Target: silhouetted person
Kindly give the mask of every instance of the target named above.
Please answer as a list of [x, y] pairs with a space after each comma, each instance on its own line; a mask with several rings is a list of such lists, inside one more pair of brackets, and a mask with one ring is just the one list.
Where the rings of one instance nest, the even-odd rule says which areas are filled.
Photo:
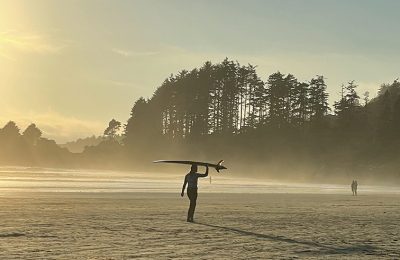
[[355, 194], [355, 180], [353, 180], [351, 184], [352, 195], [354, 196]]
[[358, 183], [356, 179], [354, 182], [354, 193], [356, 197], [357, 195], [357, 193]]
[[190, 171], [185, 177], [182, 189], [181, 195], [183, 198], [186, 185], [188, 185], [187, 190], [187, 195], [190, 201], [190, 204], [187, 217], [187, 221], [190, 222], [194, 222], [194, 218], [193, 220], [195, 210], [197, 197], [198, 193], [198, 188], [197, 186], [199, 177], [207, 177], [209, 169], [207, 165], [206, 168], [206, 172], [203, 174], [197, 173], [198, 168], [197, 165], [192, 165]]

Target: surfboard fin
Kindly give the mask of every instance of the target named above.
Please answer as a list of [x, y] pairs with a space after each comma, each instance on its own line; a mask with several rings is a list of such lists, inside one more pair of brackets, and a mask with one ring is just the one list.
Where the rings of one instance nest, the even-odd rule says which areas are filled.
[[222, 166], [222, 164], [224, 161], [225, 160], [221, 160], [217, 163], [217, 167], [215, 168], [218, 173], [219, 173], [221, 169], [228, 169], [226, 167]]

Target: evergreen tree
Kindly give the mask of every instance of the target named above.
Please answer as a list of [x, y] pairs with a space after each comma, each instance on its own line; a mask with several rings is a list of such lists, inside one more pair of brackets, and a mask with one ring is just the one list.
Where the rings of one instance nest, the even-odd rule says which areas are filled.
[[364, 117], [362, 116], [360, 102], [359, 103], [360, 98], [356, 91], [357, 86], [354, 81], [350, 81], [346, 86], [342, 86], [342, 95], [341, 99], [334, 104], [335, 112], [337, 116], [338, 122], [337, 126], [339, 131], [348, 136], [353, 136], [358, 133], [359, 134], [361, 133], [357, 131], [366, 130], [361, 128], [365, 125], [364, 121]]
[[27, 142], [31, 145], [36, 145], [37, 141], [41, 138], [42, 134], [42, 133], [40, 129], [36, 127], [36, 125], [32, 123], [26, 128], [22, 135]]
[[311, 79], [309, 86], [309, 104], [310, 120], [313, 122], [320, 122], [323, 118], [327, 114], [329, 109], [328, 100], [328, 95], [326, 91], [326, 86], [325, 81], [323, 76], [316, 76], [315, 78]]
[[106, 128], [104, 132], [104, 136], [108, 137], [109, 138], [116, 138], [114, 137], [118, 134], [117, 133], [121, 127], [121, 123], [118, 121], [114, 119], [112, 119], [109, 123], [108, 127]]
[[308, 120], [309, 116], [309, 108], [308, 110], [309, 102], [309, 85], [306, 83], [299, 83], [295, 84], [292, 90], [291, 106], [292, 114], [292, 120], [291, 120], [294, 125], [301, 126]]
[[20, 136], [20, 130], [19, 128], [14, 121], [9, 121], [1, 130], [1, 134], [6, 138], [16, 138]]
[[287, 101], [289, 96], [290, 86], [287, 82], [284, 74], [278, 72], [269, 76], [267, 83], [267, 87], [268, 91], [267, 98], [269, 106], [269, 124], [274, 127], [280, 128], [286, 125], [288, 121], [289, 115], [287, 107], [288, 103]]

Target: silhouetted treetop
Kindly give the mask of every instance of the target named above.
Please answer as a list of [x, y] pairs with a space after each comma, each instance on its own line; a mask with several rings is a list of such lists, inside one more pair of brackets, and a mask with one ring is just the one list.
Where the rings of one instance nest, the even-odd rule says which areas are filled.
[[114, 119], [112, 119], [109, 123], [108, 127], [106, 128], [104, 132], [104, 136], [111, 138], [114, 138], [121, 127], [121, 122], [118, 121]]
[[42, 135], [42, 133], [40, 129], [36, 127], [36, 125], [32, 123], [25, 129], [22, 135], [25, 139], [26, 141], [32, 145], [36, 145], [37, 142]]
[[1, 130], [2, 135], [9, 138], [14, 138], [20, 136], [20, 130], [14, 121], [9, 121]]

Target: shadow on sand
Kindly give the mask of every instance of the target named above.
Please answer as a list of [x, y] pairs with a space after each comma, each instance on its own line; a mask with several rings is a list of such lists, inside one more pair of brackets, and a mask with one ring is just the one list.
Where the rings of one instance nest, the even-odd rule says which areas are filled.
[[266, 239], [274, 241], [283, 242], [293, 244], [297, 244], [304, 245], [317, 248], [317, 250], [306, 250], [297, 253], [320, 254], [359, 254], [376, 255], [380, 255], [384, 254], [382, 249], [374, 246], [362, 244], [363, 245], [354, 245], [343, 247], [337, 247], [325, 245], [317, 242], [309, 241], [302, 241], [284, 237], [282, 236], [277, 236], [258, 233], [242, 230], [235, 228], [228, 227], [196, 222], [196, 224], [227, 231], [236, 233], [240, 235], [249, 236], [262, 239]]

